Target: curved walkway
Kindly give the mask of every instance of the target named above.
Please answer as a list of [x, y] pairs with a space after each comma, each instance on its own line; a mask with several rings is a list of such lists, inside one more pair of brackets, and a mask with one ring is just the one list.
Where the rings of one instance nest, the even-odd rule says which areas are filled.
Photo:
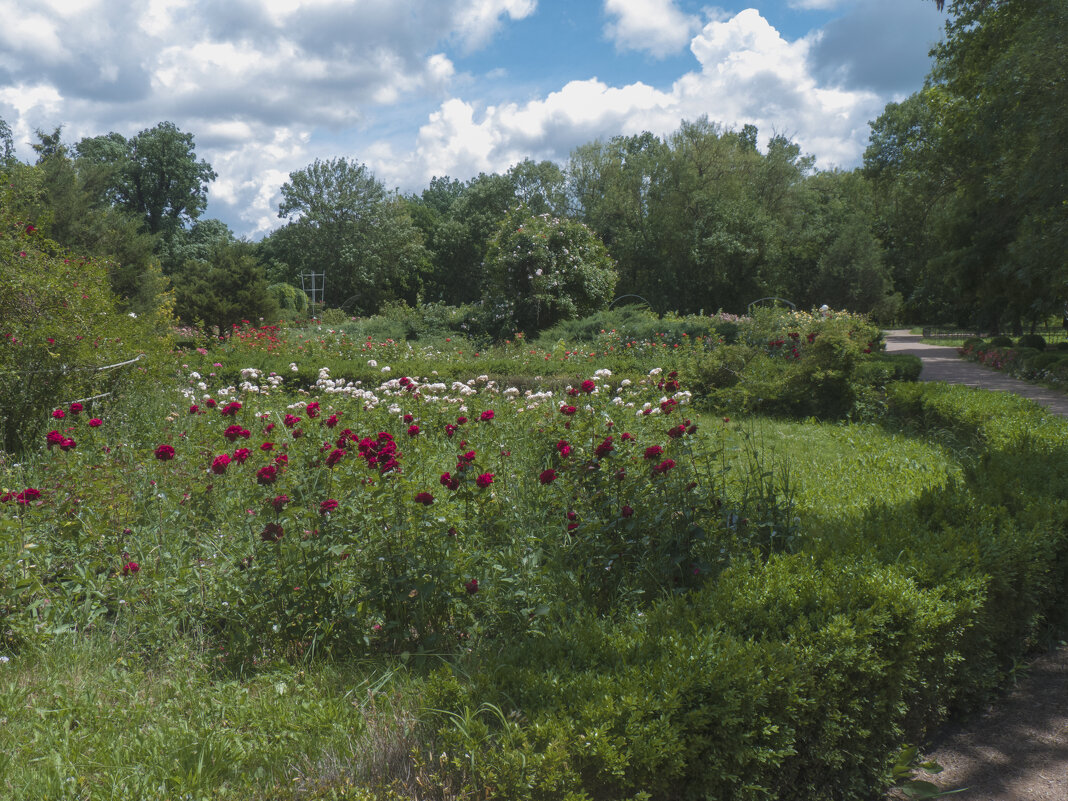
[[[942, 732], [925, 755], [942, 765], [945, 771], [935, 776], [921, 775], [946, 791], [967, 788], [953, 797], [968, 801], [1068, 801], [1068, 646], [1063, 646], [1021, 667], [1019, 684], [991, 708]], [[922, 358], [923, 364], [920, 380], [964, 384], [988, 390], [1009, 391], [1031, 399], [1062, 416], [1068, 417], [1068, 396], [1018, 380], [959, 358], [955, 348], [922, 344], [919, 336], [903, 331], [889, 331], [884, 335], [888, 351], [910, 353]]]

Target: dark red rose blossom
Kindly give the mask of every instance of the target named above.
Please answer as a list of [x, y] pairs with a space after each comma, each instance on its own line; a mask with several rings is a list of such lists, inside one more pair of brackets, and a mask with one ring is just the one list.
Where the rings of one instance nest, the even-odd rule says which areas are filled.
[[63, 419], [66, 417], [66, 413], [61, 409], [56, 408], [50, 415], [55, 419]]
[[266, 485], [274, 483], [277, 478], [278, 469], [273, 464], [265, 466], [258, 471], [257, 472], [257, 482], [262, 485]]
[[420, 433], [420, 429], [418, 425], [412, 423], [407, 430], [408, 437], [416, 437]]
[[84, 406], [78, 402], [74, 402], [69, 405], [69, 410], [72, 415], [78, 415], [84, 410]]
[[237, 448], [233, 454], [233, 460], [239, 463], [242, 463], [248, 459], [251, 455], [251, 451], [247, 448]]
[[231, 461], [229, 454], [220, 454], [213, 459], [211, 466], [211, 471], [216, 474], [221, 475], [225, 473]]
[[621, 441], [630, 441], [635, 439], [633, 435], [628, 432], [624, 432], [621, 436]]
[[317, 402], [311, 402], [305, 407], [305, 411], [308, 417], [312, 419], [316, 418], [319, 414], [320, 404]]
[[297, 416], [290, 414], [286, 414], [283, 420], [284, 425], [288, 428], [292, 428], [298, 424], [301, 420], [301, 418]]
[[445, 432], [447, 436], [451, 438], [458, 427], [450, 423], [451, 424], [446, 424], [445, 428]]
[[281, 454], [274, 459], [274, 463], [280, 465], [284, 465], [288, 463], [288, 454]]
[[577, 412], [577, 408], [575, 406], [566, 404], [561, 406], [559, 411], [566, 416], [572, 416]]
[[634, 512], [633, 508], [628, 505], [623, 505], [621, 512], [622, 516], [626, 518], [633, 516]]
[[328, 418], [326, 419], [325, 424], [328, 428], [334, 428], [337, 424], [339, 422], [339, 418], [337, 414], [333, 414]]
[[336, 448], [327, 455], [326, 462], [327, 468], [332, 468], [341, 461], [347, 453], [346, 451], [340, 448]]
[[592, 393], [596, 387], [595, 381], [588, 379], [581, 382], [581, 391], [588, 394]]
[[648, 460], [658, 460], [663, 453], [663, 447], [657, 445], [653, 445], [646, 448], [644, 454], [644, 458]]
[[282, 526], [276, 522], [267, 523], [260, 535], [262, 540], [266, 542], [278, 542], [283, 538], [284, 534]]
[[60, 445], [65, 438], [58, 430], [51, 430], [46, 436], [47, 444], [49, 448], [56, 445]]
[[272, 498], [271, 504], [276, 513], [281, 513], [290, 500], [288, 495], [283, 494]]
[[100, 418], [92, 418], [88, 421], [88, 425], [93, 428], [102, 426], [103, 422]]
[[434, 497], [431, 493], [423, 491], [416, 494], [414, 498], [415, 502], [428, 506], [434, 503]]
[[683, 424], [681, 424], [672, 428], [667, 431], [667, 435], [671, 438], [679, 438], [683, 436], [686, 432], [686, 426]]
[[41, 497], [41, 491], [35, 488], [26, 488], [15, 496], [17, 503], [27, 505], [37, 500]]
[[675, 461], [669, 458], [665, 460], [655, 467], [653, 469], [655, 473], [662, 474], [674, 468], [676, 465]]
[[610, 453], [615, 450], [613, 442], [613, 438], [610, 436], [604, 439], [595, 449], [594, 453], [599, 459], [603, 459]]
[[64, 438], [60, 443], [60, 450], [66, 451], [75, 449], [77, 445], [76, 441], [71, 438]]
[[483, 473], [476, 477], [476, 484], [478, 487], [483, 489], [489, 487], [494, 481], [494, 474], [490, 473]]
[[492, 409], [488, 409], [482, 412], [479, 419], [483, 422], [487, 422], [493, 420], [495, 415], [494, 411]]
[[250, 432], [239, 425], [234, 424], [227, 427], [223, 433], [223, 435], [228, 441], [233, 442], [240, 437], [248, 438], [250, 436]]
[[199, 412], [199, 408], [196, 404], [192, 404], [189, 408], [189, 414], [194, 415], [198, 413]]
[[205, 400], [205, 405], [209, 407], [209, 408], [213, 408], [217, 405], [215, 400], [210, 398], [209, 398]]
[[549, 468], [541, 472], [539, 476], [539, 480], [542, 485], [548, 485], [557, 479], [557, 472], [553, 469]]
[[441, 485], [454, 492], [459, 487], [460, 483], [459, 477], [452, 476], [448, 471], [441, 474], [439, 481]]
[[333, 512], [338, 509], [339, 505], [338, 501], [334, 499], [326, 499], [320, 503], [320, 514], [327, 514]]
[[161, 444], [155, 449], [154, 454], [156, 459], [162, 461], [167, 461], [173, 459], [175, 456], [175, 450], [170, 444]]
[[567, 457], [571, 452], [571, 446], [566, 440], [560, 439], [556, 445], [559, 455], [562, 457]]
[[576, 530], [581, 525], [577, 522], [573, 522], [568, 524], [567, 525], [567, 531], [572, 531]]
[[468, 422], [468, 418], [465, 416], [459, 416], [456, 421], [458, 426], [459, 425], [463, 425], [467, 423], [465, 422]]
[[224, 406], [220, 411], [220, 414], [224, 416], [234, 416], [242, 409], [242, 404], [237, 401], [232, 401]]
[[403, 415], [403, 423], [409, 424], [414, 422], [414, 417], [411, 413], [407, 413]]
[[474, 578], [464, 584], [464, 586], [468, 594], [474, 594], [478, 592], [479, 588], [479, 584], [478, 580]]
[[578, 514], [573, 510], [569, 510], [566, 514], [567, 519], [571, 521], [576, 521], [578, 518]]
[[678, 402], [672, 398], [669, 398], [661, 402], [660, 407], [662, 413], [666, 414], [670, 414], [673, 409], [678, 406]]
[[274, 443], [268, 442], [264, 442], [259, 446], [261, 451], [268, 452], [274, 449]]
[[129, 561], [122, 566], [122, 573], [124, 576], [128, 575], [135, 574], [140, 571], [140, 567], [139, 563], [133, 561]]

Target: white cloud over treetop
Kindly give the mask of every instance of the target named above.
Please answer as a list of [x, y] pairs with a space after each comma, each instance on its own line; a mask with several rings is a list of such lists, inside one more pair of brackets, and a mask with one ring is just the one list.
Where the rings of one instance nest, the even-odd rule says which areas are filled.
[[662, 57], [676, 52], [686, 47], [695, 31], [700, 28], [700, 21], [697, 17], [685, 14], [678, 9], [672, 0], [604, 0], [604, 12], [612, 18], [605, 28], [606, 35], [621, 49], [645, 51], [656, 57]]

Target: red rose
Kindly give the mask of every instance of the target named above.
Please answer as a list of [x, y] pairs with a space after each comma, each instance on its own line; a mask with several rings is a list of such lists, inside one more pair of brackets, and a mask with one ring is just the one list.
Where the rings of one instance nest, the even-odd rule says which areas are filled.
[[582, 382], [581, 386], [581, 390], [585, 393], [590, 394], [595, 390], [596, 386], [594, 380], [587, 379]]
[[278, 513], [282, 512], [285, 506], [289, 503], [290, 499], [287, 495], [283, 494], [278, 496], [277, 496], [271, 500], [271, 504], [275, 511]]
[[434, 503], [434, 498], [432, 494], [428, 492], [418, 492], [414, 498], [415, 502], [428, 506]]
[[568, 416], [572, 416], [577, 412], [577, 408], [572, 405], [565, 405], [560, 406], [560, 411], [563, 415]]
[[273, 465], [267, 465], [259, 470], [257, 473], [257, 480], [259, 484], [266, 485], [274, 483], [277, 477], [277, 468]]
[[494, 482], [494, 474], [490, 473], [483, 473], [476, 477], [476, 485], [480, 488], [486, 488]]
[[456, 421], [458, 425], [462, 425], [468, 422], [468, 418], [464, 416], [459, 416]]
[[55, 445], [60, 445], [65, 438], [58, 430], [49, 431], [46, 437], [47, 443], [49, 448]]
[[441, 485], [452, 491], [458, 489], [460, 482], [459, 477], [452, 476], [449, 472], [441, 474], [439, 481]]
[[83, 404], [76, 402], [70, 404], [69, 410], [72, 415], [78, 415], [84, 409]]
[[334, 467], [347, 453], [344, 449], [336, 448], [328, 454], [326, 461], [326, 466], [330, 468]]
[[270, 442], [265, 442], [260, 445], [260, 450], [266, 452], [273, 450], [274, 444]]
[[479, 588], [479, 583], [477, 579], [472, 579], [464, 584], [466, 591], [470, 594], [474, 594], [478, 592]]
[[63, 419], [66, 417], [66, 413], [61, 409], [56, 408], [50, 415], [55, 419]]
[[653, 469], [655, 473], [663, 474], [672, 469], [677, 465], [671, 458], [665, 460], [655, 467]]
[[663, 454], [663, 448], [658, 445], [653, 445], [646, 448], [644, 454], [644, 458], [648, 460], [656, 460]]
[[621, 513], [623, 517], [628, 518], [634, 514], [634, 510], [628, 505], [624, 505], [622, 508]]
[[125, 577], [125, 575], [136, 574], [140, 569], [139, 563], [133, 561], [129, 561], [122, 566], [122, 573]]
[[566, 440], [560, 439], [556, 445], [559, 455], [562, 457], [567, 457], [571, 451], [571, 447]]
[[269, 522], [260, 534], [262, 540], [266, 542], [278, 542], [283, 538], [284, 534], [282, 526], [276, 522]]
[[308, 417], [314, 419], [319, 415], [319, 410], [320, 406], [318, 402], [313, 402], [306, 405], [305, 411]]
[[220, 414], [227, 416], [235, 416], [238, 411], [242, 408], [242, 404], [237, 401], [232, 401], [221, 409]]
[[17, 503], [27, 505], [40, 498], [41, 493], [38, 489], [32, 488], [26, 488], [16, 496], [15, 495]]
[[328, 428], [332, 428], [336, 426], [339, 420], [338, 414], [333, 414], [324, 422]]
[[327, 499], [320, 503], [320, 514], [328, 514], [338, 509], [339, 505], [338, 501], [334, 499]]
[[225, 473], [232, 458], [227, 454], [221, 454], [214, 458], [211, 465], [211, 471], [216, 474], [221, 475]]
[[403, 417], [403, 423], [409, 424], [414, 422], [414, 417], [411, 413], [406, 413]]
[[155, 449], [154, 454], [156, 459], [162, 461], [168, 461], [174, 458], [175, 454], [175, 449], [171, 446], [167, 444], [161, 444]]
[[556, 480], [557, 476], [556, 470], [550, 469], [543, 470], [539, 476], [539, 480], [542, 485], [547, 485]]
[[300, 422], [301, 418], [291, 414], [286, 414], [283, 420], [284, 425], [288, 428], [292, 428]]
[[481, 413], [480, 417], [480, 421], [485, 422], [489, 421], [494, 419], [495, 414], [492, 409], [487, 409]]
[[407, 432], [409, 437], [415, 437], [420, 433], [420, 429], [418, 425], [413, 424], [409, 426]]
[[251, 455], [251, 451], [247, 448], [239, 448], [234, 451], [233, 455], [233, 459], [239, 463], [242, 463], [248, 459]]
[[613, 438], [610, 436], [604, 439], [595, 449], [594, 453], [599, 459], [603, 459], [610, 453], [614, 451]]
[[76, 441], [71, 438], [64, 438], [60, 443], [61, 450], [66, 451], [75, 449], [77, 445]]
[[104, 422], [99, 418], [91, 418], [88, 422], [89, 427], [100, 427]]

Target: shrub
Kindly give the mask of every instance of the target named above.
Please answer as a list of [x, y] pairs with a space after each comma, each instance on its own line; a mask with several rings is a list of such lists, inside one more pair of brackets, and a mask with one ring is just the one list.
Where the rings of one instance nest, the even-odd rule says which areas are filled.
[[277, 304], [283, 316], [291, 320], [306, 317], [308, 310], [308, 295], [302, 290], [287, 283], [275, 283], [267, 287], [268, 291]]
[[1018, 339], [1016, 343], [1018, 347], [1032, 348], [1041, 351], [1045, 350], [1047, 344], [1045, 338], [1037, 334], [1025, 334]]
[[1014, 343], [1011, 337], [1002, 335], [991, 337], [990, 345], [996, 348], [1001, 348], [1012, 347]]
[[[36, 437], [44, 424], [54, 422], [45, 415], [50, 408], [113, 390], [119, 383], [165, 369], [164, 356], [170, 343], [160, 330], [169, 326], [170, 318], [166, 308], [142, 315], [121, 313], [109, 284], [109, 262], [78, 257], [62, 251], [55, 243], [39, 235], [33, 222], [11, 217], [9, 190], [0, 194], [0, 338], [0, 448], [19, 449]], [[149, 358], [131, 367], [102, 371], [97, 368], [124, 362], [143, 354]]]
[[516, 331], [533, 333], [562, 320], [579, 318], [605, 307], [611, 299], [618, 278], [614, 263], [600, 239], [582, 223], [565, 218], [555, 218], [548, 215], [532, 215], [525, 206], [510, 212], [502, 222], [488, 249], [485, 259], [487, 282], [485, 301], [492, 309], [502, 337]]

